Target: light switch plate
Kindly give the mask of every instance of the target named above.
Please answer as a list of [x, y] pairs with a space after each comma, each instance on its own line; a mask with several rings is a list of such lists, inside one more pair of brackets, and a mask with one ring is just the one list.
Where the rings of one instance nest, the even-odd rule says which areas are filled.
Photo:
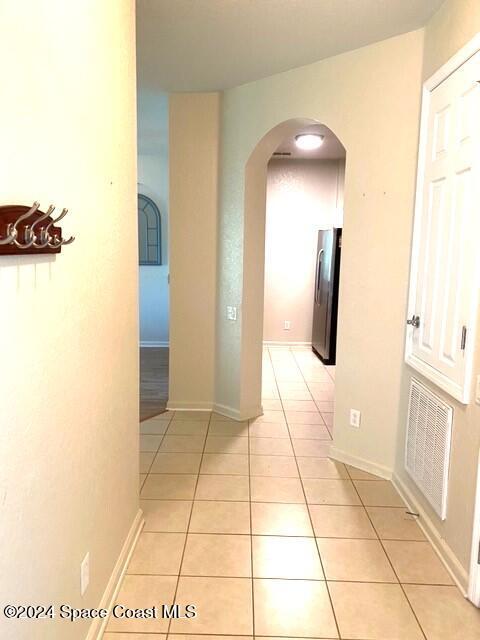
[[360, 428], [361, 418], [361, 413], [359, 410], [351, 409], [350, 412], [350, 426], [353, 428]]
[[475, 399], [476, 403], [480, 405], [480, 375], [478, 375], [477, 378], [476, 382], [475, 395]]

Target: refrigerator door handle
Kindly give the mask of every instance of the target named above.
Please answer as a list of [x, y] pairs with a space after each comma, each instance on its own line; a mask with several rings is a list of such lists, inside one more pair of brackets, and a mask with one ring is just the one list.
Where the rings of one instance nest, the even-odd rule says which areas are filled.
[[321, 257], [325, 250], [321, 249], [317, 255], [316, 269], [315, 284], [315, 303], [320, 304], [321, 280], [321, 274], [322, 262]]

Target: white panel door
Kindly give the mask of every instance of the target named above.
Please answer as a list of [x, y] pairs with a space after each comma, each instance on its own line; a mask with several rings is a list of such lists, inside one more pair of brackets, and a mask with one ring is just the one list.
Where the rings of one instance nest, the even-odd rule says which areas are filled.
[[478, 266], [480, 250], [479, 224], [480, 214], [480, 54], [479, 51], [435, 88], [424, 95], [415, 223], [409, 306], [409, 326], [407, 332], [406, 361], [436, 384], [462, 402], [467, 402], [478, 300], [479, 278]]

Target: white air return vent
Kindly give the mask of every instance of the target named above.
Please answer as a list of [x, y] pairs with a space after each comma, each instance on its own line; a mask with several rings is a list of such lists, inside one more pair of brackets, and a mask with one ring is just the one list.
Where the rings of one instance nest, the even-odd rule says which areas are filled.
[[442, 520], [446, 519], [448, 483], [453, 408], [445, 403], [413, 377], [411, 383], [407, 430], [405, 467], [410, 475]]

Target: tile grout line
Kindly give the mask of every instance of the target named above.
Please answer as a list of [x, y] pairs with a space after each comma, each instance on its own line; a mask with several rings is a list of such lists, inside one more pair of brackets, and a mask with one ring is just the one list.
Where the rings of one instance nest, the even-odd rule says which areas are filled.
[[307, 388], [312, 400], [314, 404], [321, 416], [323, 422], [326, 427], [326, 424], [321, 413], [319, 409], [316, 401], [306, 380], [304, 375], [302, 369], [298, 363], [298, 361], [294, 352], [292, 352], [292, 354], [298, 368], [299, 368], [302, 379]]
[[[347, 584], [389, 585], [399, 586], [399, 583], [385, 580], [377, 581], [338, 579], [328, 579], [308, 578], [304, 577], [294, 578], [264, 576], [255, 578], [258, 580], [292, 582], [313, 582]], [[249, 576], [243, 575], [237, 575], [197, 574], [193, 573], [191, 574], [183, 574], [182, 577], [195, 578], [203, 578], [224, 580], [233, 579], [243, 580], [249, 579]], [[136, 572], [127, 574], [130, 575], [146, 577], [152, 576], [159, 577], [177, 577], [177, 573], [140, 573]], [[430, 583], [428, 584], [416, 582], [408, 582], [403, 584], [414, 586], [441, 587], [456, 588], [455, 585], [447, 585], [440, 583]], [[239, 536], [250, 537], [248, 534], [234, 534]], [[212, 534], [198, 534], [194, 533], [191, 535], [214, 535]], [[266, 636], [263, 635], [259, 637], [276, 637], [278, 636]], [[305, 536], [288, 536], [291, 537], [298, 537], [302, 538]], [[209, 635], [220, 635], [218, 634], [206, 634]], [[238, 635], [236, 634], [225, 634], [228, 635]], [[129, 633], [139, 633], [135, 631]], [[141, 632], [144, 633], [152, 633], [150, 632]], [[291, 635], [286, 637], [292, 638]], [[122, 631], [121, 633], [127, 633]], [[292, 637], [297, 638], [297, 636]]]
[[[360, 501], [375, 532], [386, 557], [389, 563], [401, 589], [408, 604], [410, 609], [411, 610], [423, 636], [427, 640], [426, 635], [417, 617], [409, 600], [401, 582], [394, 568], [386, 551], [382, 541], [379, 536], [378, 532], [373, 523], [368, 512], [364, 503], [353, 480], [347, 465], [345, 465], [346, 469], [352, 485]], [[302, 376], [307, 387], [311, 395], [311, 392], [307, 382], [304, 377], [302, 371]], [[330, 596], [330, 591], [328, 588], [328, 580], [325, 574], [325, 579], [328, 591]], [[335, 381], [329, 374], [328, 370], [326, 370], [334, 385], [335, 385]], [[307, 503], [307, 508], [310, 516], [310, 510]], [[303, 487], [303, 478], [301, 478], [302, 485]], [[319, 551], [320, 560], [321, 562], [321, 555]], [[335, 619], [336, 621], [336, 615], [334, 610]], [[331, 602], [333, 611], [333, 602]], [[339, 637], [341, 637], [339, 628]], [[322, 570], [323, 568], [323, 562], [322, 564]], [[318, 550], [318, 543], [317, 548]], [[288, 422], [287, 425], [288, 428]]]
[[[173, 414], [167, 425], [167, 427], [164, 433], [157, 435], [162, 435], [160, 441], [156, 451], [154, 452], [154, 456], [143, 481], [139, 487], [139, 495], [138, 493], [139, 505], [142, 498], [141, 493], [146, 482], [150, 474], [150, 472], [159, 450], [162, 443], [168, 430], [170, 424], [173, 419], [175, 412]], [[120, 587], [122, 586], [127, 575], [136, 575], [134, 574], [129, 574], [127, 565]], [[142, 421], [139, 421], [139, 441], [140, 439], [140, 435], [155, 435], [157, 434], [141, 434], [140, 431]], [[141, 531], [139, 538], [144, 532], [144, 524]], [[143, 452], [139, 452], [139, 454]]]
[[254, 581], [253, 547], [253, 528], [252, 507], [251, 466], [250, 441], [250, 420], [248, 420], [247, 433], [248, 468], [249, 505], [250, 531], [250, 557], [251, 579], [251, 590], [252, 612], [252, 635], [255, 639], [255, 610]]
[[[398, 582], [398, 584], [412, 613], [425, 640], [428, 640], [426, 633], [423, 628], [409, 599], [403, 585], [401, 581], [386, 550], [382, 540], [372, 520], [364, 502], [355, 484], [352, 479], [352, 484], [359, 498], [361, 503], [364, 508], [371, 525], [376, 533], [379, 542], [390, 566]], [[347, 466], [347, 472], [350, 477], [350, 472]]]
[[[331, 431], [325, 420], [323, 413], [330, 413], [334, 414], [334, 407], [332, 411], [321, 411], [318, 405], [319, 402], [325, 402], [316, 399], [310, 387], [310, 384], [315, 384], [315, 381], [307, 381], [302, 369], [300, 367], [301, 374], [305, 384], [319, 413], [320, 413], [323, 423], [327, 428], [333, 440]], [[329, 377], [329, 381], [318, 381], [319, 383], [324, 384], [332, 384], [335, 391], [335, 380], [327, 373]], [[334, 398], [331, 402], [334, 404]], [[321, 365], [326, 369], [325, 365]], [[295, 353], [294, 358], [296, 359]]]
[[[379, 541], [378, 538], [355, 537], [325, 536], [314, 536], [283, 534], [274, 534], [269, 533], [265, 534], [253, 534], [253, 538], [269, 537], [292, 538], [315, 538], [325, 540], [352, 540], [375, 541]], [[191, 535], [226, 536], [249, 536], [250, 534], [243, 533], [221, 532], [206, 532], [200, 531], [198, 532], [191, 532]], [[144, 532], [151, 534], [184, 534], [186, 531], [177, 530], [151, 530]], [[415, 539], [386, 539], [387, 542], [415, 542], [424, 543], [425, 541], [416, 540]], [[440, 583], [423, 583], [405, 582], [402, 584], [424, 584], [427, 586], [453, 586]], [[255, 504], [274, 504], [279, 505], [286, 504], [290, 505], [303, 503], [261, 503], [255, 501]], [[347, 507], [352, 506], [357, 507], [360, 505], [337, 505]], [[320, 505], [323, 506], [333, 506], [331, 505]], [[229, 577], [227, 576], [217, 576], [220, 577]], [[341, 582], [344, 580], [336, 580]]]
[[[212, 413], [210, 412], [204, 443], [196, 480], [193, 494], [189, 517], [186, 528], [184, 544], [179, 565], [176, 585], [173, 597], [172, 605], [176, 603], [181, 575], [181, 572], [184, 560], [190, 528], [197, 489], [200, 476], [200, 471], [203, 460], [207, 439], [212, 417]], [[170, 617], [166, 633], [169, 635], [173, 619]]]
[[[327, 428], [329, 432], [332, 439], [333, 439], [332, 434], [323, 416], [323, 413], [331, 413], [329, 412], [321, 412], [318, 406], [317, 401], [310, 388], [309, 383], [306, 379], [302, 369], [298, 363], [297, 356], [296, 358], [295, 352], [292, 352], [293, 357], [300, 371], [303, 381], [307, 388], [312, 400], [321, 416], [323, 423]], [[329, 377], [329, 384], [333, 384], [335, 389], [335, 381], [330, 375], [328, 371], [326, 372]], [[322, 362], [322, 365], [326, 371], [325, 364], [324, 366]], [[332, 415], [334, 412], [332, 410]]]
[[[301, 484], [304, 495], [308, 515], [314, 536], [315, 543], [325, 582], [325, 584], [336, 626], [339, 639], [341, 636], [340, 628], [331, 594], [322, 558], [315, 533], [315, 530], [307, 498], [302, 475], [301, 475], [296, 453], [294, 448], [294, 453], [295, 459], [298, 469]], [[303, 373], [303, 371], [300, 372], [311, 396], [311, 392]], [[290, 434], [290, 429], [287, 421], [287, 427]], [[293, 441], [292, 443], [292, 449], [293, 447]], [[283, 406], [282, 399], [281, 401]], [[316, 402], [314, 401], [316, 406]]]
[[[165, 437], [168, 431], [168, 429], [173, 419], [175, 411], [172, 416], [167, 425], [165, 432], [161, 434], [161, 438], [158, 446], [154, 454], [152, 461], [149, 467], [141, 486], [139, 490], [139, 499], [142, 499], [141, 494], [144, 485], [147, 480], [159, 451]], [[143, 435], [156, 435], [154, 434], [140, 434]]]
[[[372, 520], [364, 502], [360, 495], [349, 470], [348, 465], [345, 465], [347, 473], [354, 489], [367, 516], [370, 522], [384, 553], [401, 589], [419, 627], [423, 636], [427, 640], [426, 634], [425, 633], [410, 602], [401, 582], [386, 550], [382, 540]], [[325, 368], [326, 371], [335, 386], [335, 379], [330, 375], [329, 371]], [[304, 381], [313, 399], [309, 385], [304, 377]], [[326, 574], [324, 572], [326, 584], [328, 590], [328, 582]], [[396, 584], [394, 583], [373, 583], [376, 584]], [[307, 503], [307, 508], [310, 516], [310, 510]], [[326, 424], [329, 433], [331, 431]], [[301, 478], [302, 485], [303, 487], [303, 478]], [[315, 404], [318, 409], [318, 406], [314, 399]], [[321, 559], [321, 555], [319, 551], [320, 561]], [[370, 584], [365, 581], [364, 584]], [[303, 371], [301, 371], [303, 378]], [[334, 582], [340, 582], [338, 581], [331, 581]], [[317, 538], [315, 535], [315, 541]], [[332, 609], [333, 607], [333, 601], [332, 603]], [[318, 543], [317, 548], [318, 550]], [[323, 569], [323, 562], [322, 567]], [[323, 414], [322, 417], [323, 420]]]
[[[313, 535], [313, 540], [314, 540], [324, 580], [323, 579], [328, 596], [337, 632], [338, 638], [341, 638], [340, 629], [329, 588], [323, 563], [316, 539], [314, 526], [308, 505], [303, 480], [301, 476], [296, 454], [294, 449], [289, 426], [286, 417], [285, 411], [283, 407], [283, 399], [280, 392], [276, 378], [275, 371], [274, 373], [274, 377], [281, 403], [285, 421], [287, 425], [287, 429], [290, 437], [290, 443], [292, 448], [296, 466], [305, 501], [305, 505]], [[272, 366], [273, 368], [273, 361]]]

